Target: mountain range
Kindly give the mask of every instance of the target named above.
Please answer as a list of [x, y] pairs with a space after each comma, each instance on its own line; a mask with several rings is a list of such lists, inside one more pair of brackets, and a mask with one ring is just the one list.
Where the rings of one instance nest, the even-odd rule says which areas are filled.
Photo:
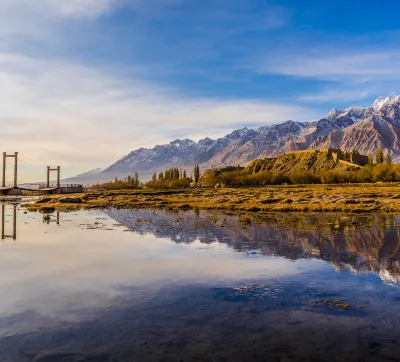
[[171, 167], [185, 168], [191, 170], [196, 163], [203, 169], [233, 165], [245, 165], [254, 159], [276, 157], [290, 151], [312, 149], [339, 148], [343, 150], [356, 150], [363, 154], [373, 154], [378, 148], [382, 148], [385, 153], [390, 153], [394, 162], [400, 161], [400, 95], [392, 97], [380, 97], [370, 106], [365, 108], [352, 106], [344, 110], [332, 109], [326, 117], [314, 122], [298, 122], [290, 120], [280, 124], [263, 126], [256, 129], [241, 128], [219, 139], [205, 138], [197, 142], [187, 139], [176, 139], [168, 144], [158, 145], [153, 148], [141, 148], [133, 151], [103, 170], [93, 170], [70, 179], [67, 181], [87, 183], [110, 180], [115, 177], [124, 177], [137, 171], [145, 181], [154, 172], [159, 172]]

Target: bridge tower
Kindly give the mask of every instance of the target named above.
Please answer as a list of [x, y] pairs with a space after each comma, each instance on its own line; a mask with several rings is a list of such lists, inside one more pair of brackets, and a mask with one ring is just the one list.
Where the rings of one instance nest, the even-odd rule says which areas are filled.
[[18, 152], [16, 152], [12, 155], [13, 154], [8, 154], [5, 152], [3, 152], [3, 164], [2, 183], [2, 187], [6, 188], [6, 164], [7, 158], [13, 158], [15, 159], [14, 166], [14, 187], [17, 187], [18, 181], [17, 183], [18, 169]]
[[51, 187], [50, 186], [50, 175], [51, 171], [57, 171], [57, 188], [60, 188], [60, 166], [57, 166], [57, 168], [52, 168], [49, 166], [47, 166], [47, 188]]

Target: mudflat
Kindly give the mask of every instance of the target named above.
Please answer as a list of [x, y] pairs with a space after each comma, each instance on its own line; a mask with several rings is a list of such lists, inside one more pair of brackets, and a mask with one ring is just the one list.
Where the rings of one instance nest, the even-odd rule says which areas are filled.
[[46, 196], [25, 205], [32, 211], [39, 210], [44, 212], [58, 210], [99, 209], [119, 208], [138, 209], [144, 208], [167, 209], [213, 209], [246, 212], [335, 212], [358, 213], [373, 212], [394, 213], [400, 211], [400, 183], [376, 183], [372, 184], [311, 185], [270, 186], [255, 188], [199, 188], [176, 190], [161, 190], [139, 189], [99, 191], [91, 191], [67, 197], [63, 195]]

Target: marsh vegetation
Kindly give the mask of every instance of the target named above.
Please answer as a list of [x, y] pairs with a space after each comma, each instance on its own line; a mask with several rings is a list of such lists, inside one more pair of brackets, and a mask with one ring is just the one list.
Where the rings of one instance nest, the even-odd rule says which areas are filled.
[[311, 185], [283, 185], [252, 188], [196, 188], [173, 190], [130, 189], [120, 190], [96, 191], [79, 194], [73, 197], [66, 197], [61, 195], [47, 196], [26, 205], [30, 210], [42, 210], [47, 208], [65, 210], [90, 209], [125, 208], [136, 209], [144, 208], [167, 209], [216, 209], [243, 212], [347, 212], [353, 213], [380, 212], [400, 212], [400, 186], [396, 183], [378, 183], [374, 184]]

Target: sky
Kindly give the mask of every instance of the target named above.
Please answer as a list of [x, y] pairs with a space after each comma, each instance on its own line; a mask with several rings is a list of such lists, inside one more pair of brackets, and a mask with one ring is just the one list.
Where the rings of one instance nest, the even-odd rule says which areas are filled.
[[369, 106], [379, 95], [390, 96], [399, 93], [400, 69], [400, 26], [398, 20], [400, 3], [386, 2], [330, 0], [323, 1], [273, 0], [0, 0], [0, 136], [1, 152], [20, 152], [20, 182], [45, 180], [45, 165], [61, 166], [63, 177], [72, 176], [90, 169], [107, 166], [134, 149], [168, 143], [178, 138], [200, 139], [205, 137], [218, 138], [240, 127], [255, 127], [292, 120], [309, 121], [320, 119], [333, 108], [343, 109], [351, 105]]

